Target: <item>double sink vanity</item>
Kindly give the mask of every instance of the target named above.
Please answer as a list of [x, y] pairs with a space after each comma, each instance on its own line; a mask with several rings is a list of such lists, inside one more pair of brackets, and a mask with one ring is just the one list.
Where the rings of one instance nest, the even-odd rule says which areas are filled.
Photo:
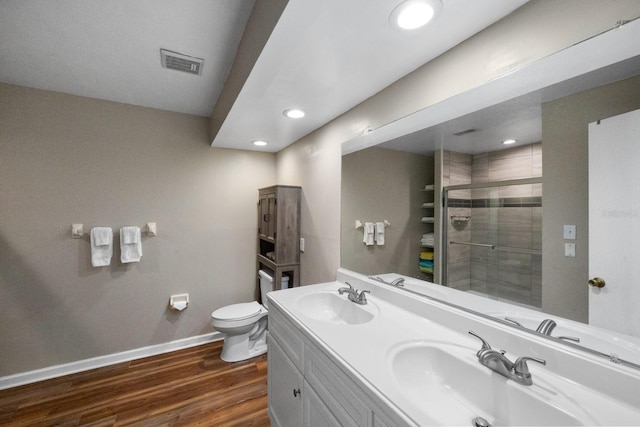
[[[432, 285], [433, 289], [414, 280], [392, 285], [394, 277], [368, 277], [340, 268], [336, 281], [269, 293], [269, 411], [273, 426], [359, 426], [494, 425], [640, 425], [640, 370], [555, 341], [459, 308], [447, 302], [447, 289]], [[532, 315], [505, 305], [495, 305], [486, 308], [523, 325], [534, 322]]]

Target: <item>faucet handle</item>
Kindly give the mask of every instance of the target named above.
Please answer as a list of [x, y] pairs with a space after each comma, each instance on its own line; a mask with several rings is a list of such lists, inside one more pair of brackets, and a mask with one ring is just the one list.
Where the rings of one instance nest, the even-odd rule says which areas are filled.
[[523, 327], [523, 325], [519, 322], [511, 318], [507, 317], [505, 317], [504, 320], [505, 320], [512, 323], [516, 325], [516, 326]]
[[534, 361], [543, 365], [546, 365], [546, 361], [542, 359], [524, 356], [517, 359], [513, 366], [514, 374], [525, 377], [531, 377], [527, 363], [528, 360]]
[[358, 303], [363, 305], [367, 303], [366, 293], [370, 293], [370, 291], [368, 290], [364, 290], [360, 292], [358, 296]]
[[477, 352], [477, 356], [480, 357], [480, 354], [485, 351], [487, 350], [491, 350], [491, 347], [486, 340], [485, 340], [480, 336], [474, 332], [470, 330], [468, 333], [474, 336], [482, 341], [482, 348]]
[[344, 292], [348, 292], [349, 294], [353, 294], [355, 291], [352, 285], [351, 285], [347, 282], [344, 283], [349, 287], [342, 287], [338, 289], [338, 292], [341, 296]]

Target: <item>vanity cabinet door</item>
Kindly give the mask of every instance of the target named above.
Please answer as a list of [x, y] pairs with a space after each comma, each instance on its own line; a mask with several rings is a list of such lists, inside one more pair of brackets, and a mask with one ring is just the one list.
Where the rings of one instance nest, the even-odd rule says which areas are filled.
[[319, 397], [339, 422], [339, 425], [347, 427], [370, 426], [371, 411], [361, 398], [363, 392], [354, 382], [345, 375], [343, 371], [322, 352], [312, 344], [306, 343], [304, 377], [317, 393]]
[[273, 336], [269, 336], [268, 369], [268, 392], [269, 412], [272, 424], [278, 427], [299, 427], [302, 425], [303, 405], [302, 395], [306, 392], [303, 388], [303, 376], [286, 354], [278, 342]]
[[304, 427], [341, 427], [341, 425], [326, 405], [309, 384], [305, 380], [305, 391], [303, 398]]

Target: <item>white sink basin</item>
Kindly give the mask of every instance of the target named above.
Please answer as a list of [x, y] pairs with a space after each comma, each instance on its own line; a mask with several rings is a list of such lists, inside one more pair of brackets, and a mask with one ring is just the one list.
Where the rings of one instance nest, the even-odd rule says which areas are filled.
[[[558, 394], [546, 383], [537, 386], [535, 373], [532, 368], [534, 386], [524, 386], [507, 379], [479, 364], [476, 355], [477, 349], [442, 343], [411, 342], [393, 350], [389, 355], [389, 363], [398, 384], [408, 400], [428, 411], [434, 418], [434, 422], [446, 425], [472, 425], [472, 420], [479, 416], [485, 418], [492, 426], [509, 425], [585, 425], [567, 410], [557, 406], [556, 398]], [[588, 424], [593, 420], [586, 416]], [[583, 419], [586, 414], [580, 414]]]
[[324, 291], [307, 294], [300, 298], [297, 305], [303, 315], [312, 319], [335, 324], [346, 325], [355, 325], [365, 323], [374, 319], [378, 313], [378, 308], [370, 302], [365, 305], [360, 305], [348, 300], [346, 295], [339, 295], [337, 291]]

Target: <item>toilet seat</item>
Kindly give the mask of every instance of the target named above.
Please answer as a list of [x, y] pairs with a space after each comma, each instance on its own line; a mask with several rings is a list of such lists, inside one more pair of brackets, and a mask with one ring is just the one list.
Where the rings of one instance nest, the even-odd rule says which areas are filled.
[[252, 317], [260, 313], [262, 306], [258, 302], [254, 301], [249, 303], [240, 303], [226, 306], [216, 310], [212, 313], [212, 318], [216, 320], [228, 321], [231, 320], [244, 320]]
[[212, 323], [214, 327], [219, 330], [248, 326], [254, 323], [259, 319], [267, 314], [267, 310], [257, 302], [254, 301], [249, 303], [243, 303], [235, 304], [223, 307], [217, 310], [212, 313]]

